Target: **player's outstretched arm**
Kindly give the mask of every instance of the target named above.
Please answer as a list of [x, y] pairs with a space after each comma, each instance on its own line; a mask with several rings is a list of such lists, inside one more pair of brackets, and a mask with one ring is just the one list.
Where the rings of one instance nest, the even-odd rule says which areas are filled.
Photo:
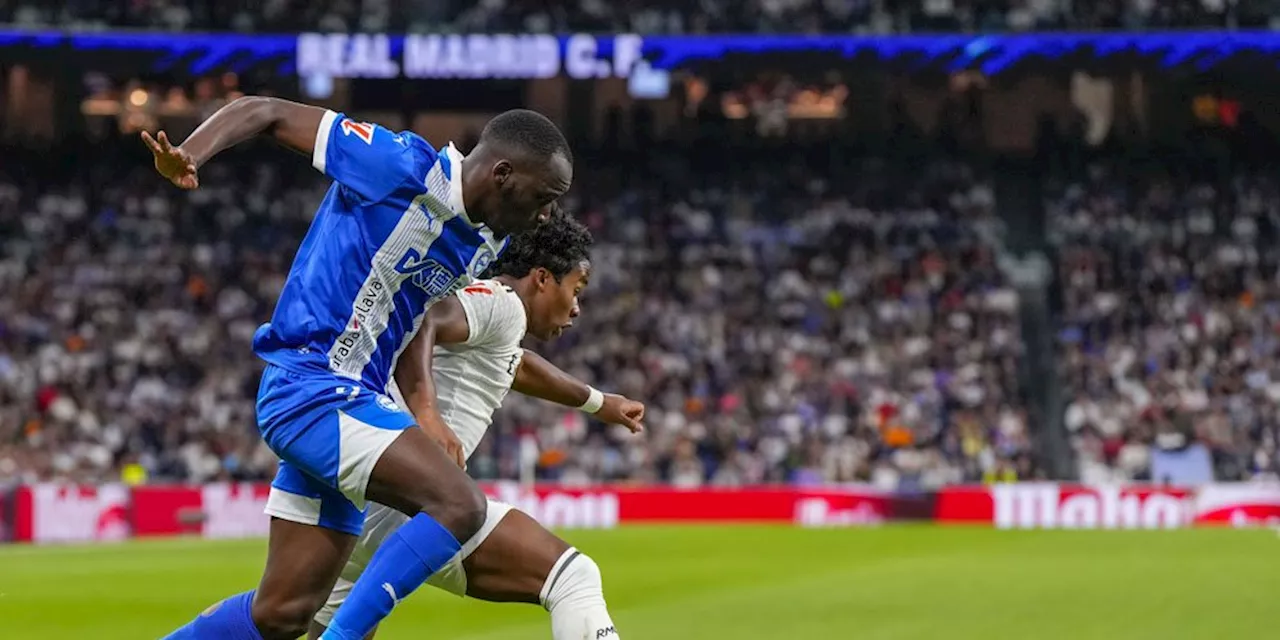
[[465, 467], [465, 452], [460, 441], [451, 429], [444, 423], [437, 406], [437, 397], [432, 375], [434, 346], [467, 342], [470, 332], [466, 313], [457, 297], [450, 296], [429, 308], [417, 333], [398, 359], [394, 375], [396, 383], [407, 404], [409, 410], [420, 426], [439, 442], [461, 467]]
[[[526, 349], [517, 368], [512, 388], [519, 393], [575, 408], [585, 407], [591, 398], [593, 390], [590, 386], [565, 372], [537, 354]], [[635, 432], [643, 431], [644, 404], [616, 394], [602, 394], [603, 404], [593, 413], [600, 419], [611, 424], [620, 424]]]
[[156, 170], [180, 188], [191, 189], [198, 187], [197, 170], [217, 153], [260, 134], [268, 134], [284, 146], [309, 156], [313, 154], [318, 130], [327, 111], [321, 108], [269, 97], [247, 96], [235, 100], [220, 109], [204, 122], [179, 146], [172, 145], [163, 130], [154, 137], [143, 131], [142, 138], [154, 155]]

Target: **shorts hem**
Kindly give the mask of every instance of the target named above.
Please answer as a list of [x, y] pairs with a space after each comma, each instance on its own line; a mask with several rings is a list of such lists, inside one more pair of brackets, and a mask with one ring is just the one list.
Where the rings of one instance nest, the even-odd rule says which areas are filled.
[[304, 525], [315, 526], [358, 537], [363, 531], [363, 520], [361, 520], [358, 527], [346, 526], [336, 526], [330, 522], [324, 522], [321, 516], [322, 510], [320, 498], [313, 498], [289, 492], [273, 486], [270, 490], [264, 511], [266, 515], [286, 521]]

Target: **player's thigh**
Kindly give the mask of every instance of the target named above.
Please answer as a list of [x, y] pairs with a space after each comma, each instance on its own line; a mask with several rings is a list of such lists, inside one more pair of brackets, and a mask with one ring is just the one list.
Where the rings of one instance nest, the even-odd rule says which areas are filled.
[[261, 614], [284, 618], [308, 609], [312, 614], [324, 603], [337, 577], [346, 564], [363, 525], [364, 515], [340, 491], [305, 473], [286, 461], [280, 461], [270, 489], [265, 512], [272, 517], [266, 567], [261, 584], [255, 598], [255, 606]]
[[384, 450], [374, 466], [368, 481], [366, 494], [369, 500], [384, 504], [406, 514], [427, 513], [447, 529], [461, 542], [465, 542], [479, 531], [485, 520], [485, 497], [478, 487], [438, 444], [419, 427], [405, 430]]
[[463, 562], [466, 575], [467, 595], [479, 599], [495, 602], [512, 602], [539, 603], [541, 590], [557, 560], [571, 548], [569, 544], [548, 530], [528, 515], [512, 508], [493, 530]]

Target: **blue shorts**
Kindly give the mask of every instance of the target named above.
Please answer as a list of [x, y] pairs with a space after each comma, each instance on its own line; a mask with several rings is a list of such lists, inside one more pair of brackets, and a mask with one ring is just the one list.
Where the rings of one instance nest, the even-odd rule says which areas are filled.
[[294, 522], [319, 526], [354, 535], [360, 535], [364, 523], [365, 493], [371, 472], [380, 456], [404, 430], [416, 424], [412, 416], [397, 406], [389, 396], [362, 386], [357, 382], [325, 373], [300, 373], [269, 365], [264, 371], [257, 399], [257, 420], [264, 440], [281, 460], [267, 503], [266, 511], [269, 515]]

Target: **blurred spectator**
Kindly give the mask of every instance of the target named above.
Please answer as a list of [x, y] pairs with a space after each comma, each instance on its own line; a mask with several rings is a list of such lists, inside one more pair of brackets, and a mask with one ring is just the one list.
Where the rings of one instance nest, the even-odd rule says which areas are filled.
[[1060, 251], [1059, 266], [1065, 306], [1059, 336], [1064, 381], [1071, 396], [1064, 423], [1075, 441], [1081, 479], [1088, 482], [1139, 480], [1168, 481], [1170, 477], [1152, 477], [1152, 454], [1181, 457], [1175, 468], [1192, 465], [1199, 446], [1209, 450], [1219, 480], [1277, 476], [1277, 439], [1280, 435], [1280, 249], [1280, 211], [1275, 206], [1278, 185], [1268, 177], [1243, 175], [1226, 184], [1178, 184], [1166, 178], [1122, 182], [1118, 173], [1096, 165], [1087, 180], [1066, 187], [1049, 209]]
[[[669, 201], [635, 189], [581, 212], [599, 235], [592, 283], [584, 300], [584, 317], [570, 334], [542, 350], [571, 371], [649, 402], [648, 433], [640, 440], [590, 428], [580, 417], [521, 397], [510, 399], [493, 437], [534, 429], [542, 446], [568, 452], [540, 469], [544, 479], [585, 476], [608, 479], [662, 478], [682, 485], [873, 481], [888, 486], [931, 486], [962, 480], [976, 481], [1002, 462], [1029, 457], [1028, 427], [1017, 384], [1015, 359], [1021, 348], [1016, 319], [1016, 297], [995, 266], [988, 236], [997, 234], [990, 189], [963, 166], [938, 164], [895, 203], [871, 203], [865, 194], [835, 194], [819, 179], [799, 193], [768, 193], [776, 188], [766, 173], [718, 188], [693, 189]], [[878, 183], [873, 168], [867, 169], [867, 183]]]
[[1016, 31], [1073, 29], [1224, 28], [1268, 26], [1273, 13], [1270, 0], [1187, 0], [1175, 3], [1146, 0], [796, 0], [573, 0], [553, 3], [528, 0], [432, 0], [264, 0], [135, 0], [130, 2], [10, 0], [0, 3], [0, 23], [78, 29], [118, 27], [179, 31], [183, 30], [250, 31], [269, 33], [308, 31], [343, 32], [411, 31], [534, 32], [622, 32], [648, 34], [776, 32], [897, 33], [913, 31]]

